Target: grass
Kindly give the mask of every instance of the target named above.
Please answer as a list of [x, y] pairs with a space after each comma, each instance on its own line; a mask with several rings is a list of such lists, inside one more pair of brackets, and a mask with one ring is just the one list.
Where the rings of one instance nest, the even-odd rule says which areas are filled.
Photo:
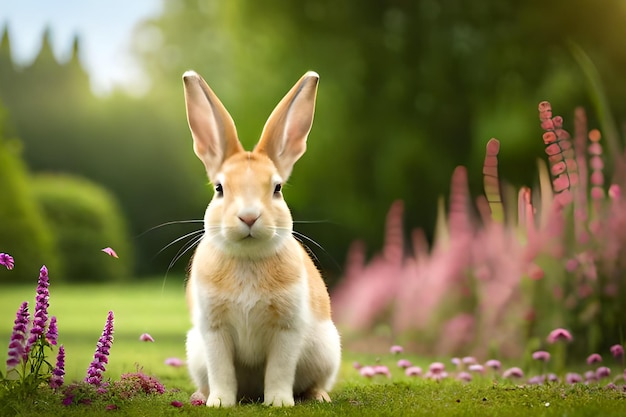
[[[626, 409], [626, 396], [622, 391], [608, 390], [596, 385], [566, 385], [518, 386], [508, 381], [493, 381], [488, 377], [482, 377], [468, 384], [450, 380], [437, 383], [419, 378], [407, 378], [395, 365], [396, 358], [384, 352], [361, 354], [344, 351], [344, 363], [336, 389], [332, 393], [334, 402], [330, 404], [307, 403], [291, 409], [269, 409], [257, 404], [246, 404], [233, 409], [215, 410], [192, 406], [187, 402], [194, 389], [184, 368], [174, 368], [163, 364], [167, 357], [184, 357], [184, 340], [189, 324], [184, 298], [184, 279], [169, 277], [164, 286], [161, 280], [127, 284], [95, 285], [56, 285], [52, 273], [50, 291], [50, 314], [58, 317], [59, 339], [67, 348], [66, 381], [80, 380], [84, 377], [109, 310], [115, 312], [115, 338], [105, 376], [113, 379], [140, 366], [146, 374], [156, 375], [169, 390], [164, 396], [139, 397], [124, 403], [121, 408], [113, 412], [118, 415], [141, 416], [201, 415], [260, 416], [362, 416], [366, 415], [395, 416], [407, 415], [487, 416], [623, 416]], [[112, 415], [101, 405], [63, 407], [57, 398], [43, 394], [31, 404], [16, 404], [17, 415], [60, 416], [87, 416]], [[22, 301], [34, 302], [35, 277], [32, 287], [0, 287], [0, 347], [7, 345], [16, 311]], [[352, 367], [352, 362], [373, 363], [378, 360], [389, 366], [393, 374], [391, 380], [380, 375], [370, 380], [363, 378]], [[155, 343], [140, 342], [139, 337], [143, 332], [154, 336]], [[427, 359], [402, 355], [420, 365], [427, 366]], [[1, 367], [6, 359], [6, 349], [0, 348]], [[172, 407], [172, 400], [184, 403], [182, 408]]]

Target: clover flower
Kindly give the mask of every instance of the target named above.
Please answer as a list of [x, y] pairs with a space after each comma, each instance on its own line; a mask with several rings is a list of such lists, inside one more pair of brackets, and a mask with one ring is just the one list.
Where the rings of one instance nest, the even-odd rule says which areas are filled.
[[64, 370], [65, 362], [65, 350], [63, 345], [59, 345], [59, 350], [57, 355], [56, 366], [52, 371], [52, 375], [50, 379], [49, 386], [53, 389], [58, 389], [63, 385], [65, 372]]
[[102, 383], [102, 374], [105, 370], [105, 366], [108, 362], [108, 357], [113, 340], [114, 324], [114, 316], [112, 311], [109, 311], [103, 332], [97, 344], [96, 350], [94, 354], [94, 358], [87, 371], [87, 375], [84, 380], [86, 383], [99, 387]]
[[17, 312], [9, 345], [7, 359], [6, 361], [7, 371], [14, 369], [22, 360], [26, 360], [27, 356], [25, 345], [28, 329], [29, 319], [28, 302], [23, 302]]
[[422, 372], [422, 369], [418, 366], [411, 366], [405, 369], [405, 375], [410, 377], [421, 376]]
[[546, 351], [537, 351], [532, 354], [532, 358], [535, 360], [546, 362], [548, 362], [550, 359], [550, 353]]
[[460, 372], [457, 376], [457, 379], [464, 382], [471, 382], [472, 378], [473, 378], [471, 374], [467, 372], [463, 371], [464, 372]]
[[4, 253], [0, 253], [0, 265], [1, 265], [5, 266], [8, 270], [12, 270], [14, 267], [14, 258], [8, 254]]
[[562, 328], [558, 328], [550, 332], [547, 338], [548, 343], [553, 344], [560, 340], [563, 340], [569, 342], [573, 340], [573, 338], [571, 334], [568, 330]]
[[589, 365], [602, 362], [602, 358], [599, 354], [595, 353], [592, 354], [587, 357], [586, 362]]
[[412, 364], [409, 360], [405, 359], [401, 359], [397, 362], [397, 366], [405, 369], [412, 366]]
[[390, 347], [390, 353], [394, 354], [398, 354], [403, 352], [403, 347], [398, 345], [394, 345]]
[[611, 372], [610, 368], [609, 368], [605, 366], [601, 366], [595, 371], [595, 375], [597, 379], [599, 379], [606, 378], [610, 376]]
[[523, 378], [524, 376], [524, 372], [518, 367], [513, 367], [508, 369], [501, 375], [505, 378]]
[[35, 309], [32, 326], [26, 348], [27, 354], [38, 338], [44, 334], [48, 319], [49, 295], [49, 282], [48, 271], [45, 265], [40, 270], [39, 278], [38, 282]]
[[581, 375], [577, 373], [569, 372], [571, 373], [567, 373], [565, 377], [565, 380], [567, 384], [572, 384], [579, 383], [583, 381], [583, 379]]
[[619, 359], [623, 357], [624, 355], [624, 350], [623, 346], [619, 344], [616, 344], [610, 347], [610, 351], [613, 357], [617, 359]]
[[[176, 367], [180, 367], [185, 365], [185, 363], [182, 359], [175, 357], [165, 358], [164, 364], [169, 366]], [[359, 363], [355, 362], [355, 370], [356, 369], [360, 369], [361, 365], [357, 365], [360, 366], [357, 368], [356, 365]]]
[[499, 370], [501, 367], [501, 363], [499, 360], [493, 359], [489, 359], [485, 364], [485, 366], [494, 370]]

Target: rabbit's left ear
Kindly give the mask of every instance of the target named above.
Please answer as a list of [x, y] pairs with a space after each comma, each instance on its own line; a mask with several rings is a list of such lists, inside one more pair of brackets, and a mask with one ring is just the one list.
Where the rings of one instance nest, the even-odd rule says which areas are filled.
[[314, 113], [317, 88], [319, 77], [317, 73], [309, 71], [299, 80], [279, 103], [269, 117], [262, 132], [259, 142], [253, 151], [266, 154], [274, 163], [285, 182], [290, 174], [295, 163], [306, 150], [306, 141], [312, 125]]

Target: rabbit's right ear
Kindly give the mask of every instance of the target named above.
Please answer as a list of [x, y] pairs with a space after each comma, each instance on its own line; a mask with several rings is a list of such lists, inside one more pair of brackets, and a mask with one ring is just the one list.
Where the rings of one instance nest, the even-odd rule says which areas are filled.
[[229, 157], [238, 152], [242, 152], [243, 148], [238, 139], [236, 129], [232, 118], [221, 102], [207, 84], [202, 77], [193, 71], [186, 71], [183, 76], [184, 89], [188, 123], [192, 134], [195, 153], [205, 166], [210, 180], [214, 179], [222, 164]]

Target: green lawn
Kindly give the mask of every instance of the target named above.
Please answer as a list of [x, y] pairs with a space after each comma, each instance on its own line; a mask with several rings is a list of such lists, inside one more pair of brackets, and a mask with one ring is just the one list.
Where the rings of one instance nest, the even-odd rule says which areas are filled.
[[[587, 386], [518, 386], [508, 381], [495, 382], [487, 376], [468, 384], [450, 380], [439, 383], [407, 377], [394, 365], [397, 358], [383, 351], [364, 354], [344, 352], [344, 363], [337, 386], [332, 394], [333, 404], [304, 404], [290, 410], [272, 410], [256, 404], [244, 405], [232, 410], [208, 410], [190, 405], [187, 400], [193, 389], [185, 368], [174, 368], [163, 364], [167, 357], [184, 357], [184, 340], [189, 324], [184, 297], [183, 277], [169, 277], [163, 286], [162, 279], [131, 284], [97, 285], [56, 285], [51, 275], [50, 296], [50, 314], [58, 316], [59, 341], [65, 345], [67, 354], [67, 380], [79, 380], [84, 377], [109, 310], [115, 312], [115, 336], [106, 377], [117, 379], [121, 373], [132, 372], [139, 366], [145, 373], [157, 376], [169, 390], [165, 396], [141, 398], [129, 402], [114, 412], [119, 415], [145, 416], [188, 415], [274, 415], [367, 416], [371, 415], [522, 416], [530, 415], [553, 416], [626, 416], [626, 396], [622, 391], [606, 390], [601, 385]], [[4, 368], [6, 349], [16, 311], [22, 301], [34, 302], [35, 282], [32, 287], [0, 287], [0, 367]], [[102, 405], [64, 407], [54, 398], [43, 397], [31, 405], [23, 405], [20, 415], [78, 416], [111, 415]], [[378, 376], [371, 380], [362, 378], [352, 367], [352, 362], [373, 363], [378, 359], [392, 370], [393, 378]], [[402, 355], [424, 367], [429, 360], [409, 355]], [[138, 341], [142, 332], [154, 336], [155, 343]], [[185, 403], [181, 409], [169, 405], [173, 399]]]

